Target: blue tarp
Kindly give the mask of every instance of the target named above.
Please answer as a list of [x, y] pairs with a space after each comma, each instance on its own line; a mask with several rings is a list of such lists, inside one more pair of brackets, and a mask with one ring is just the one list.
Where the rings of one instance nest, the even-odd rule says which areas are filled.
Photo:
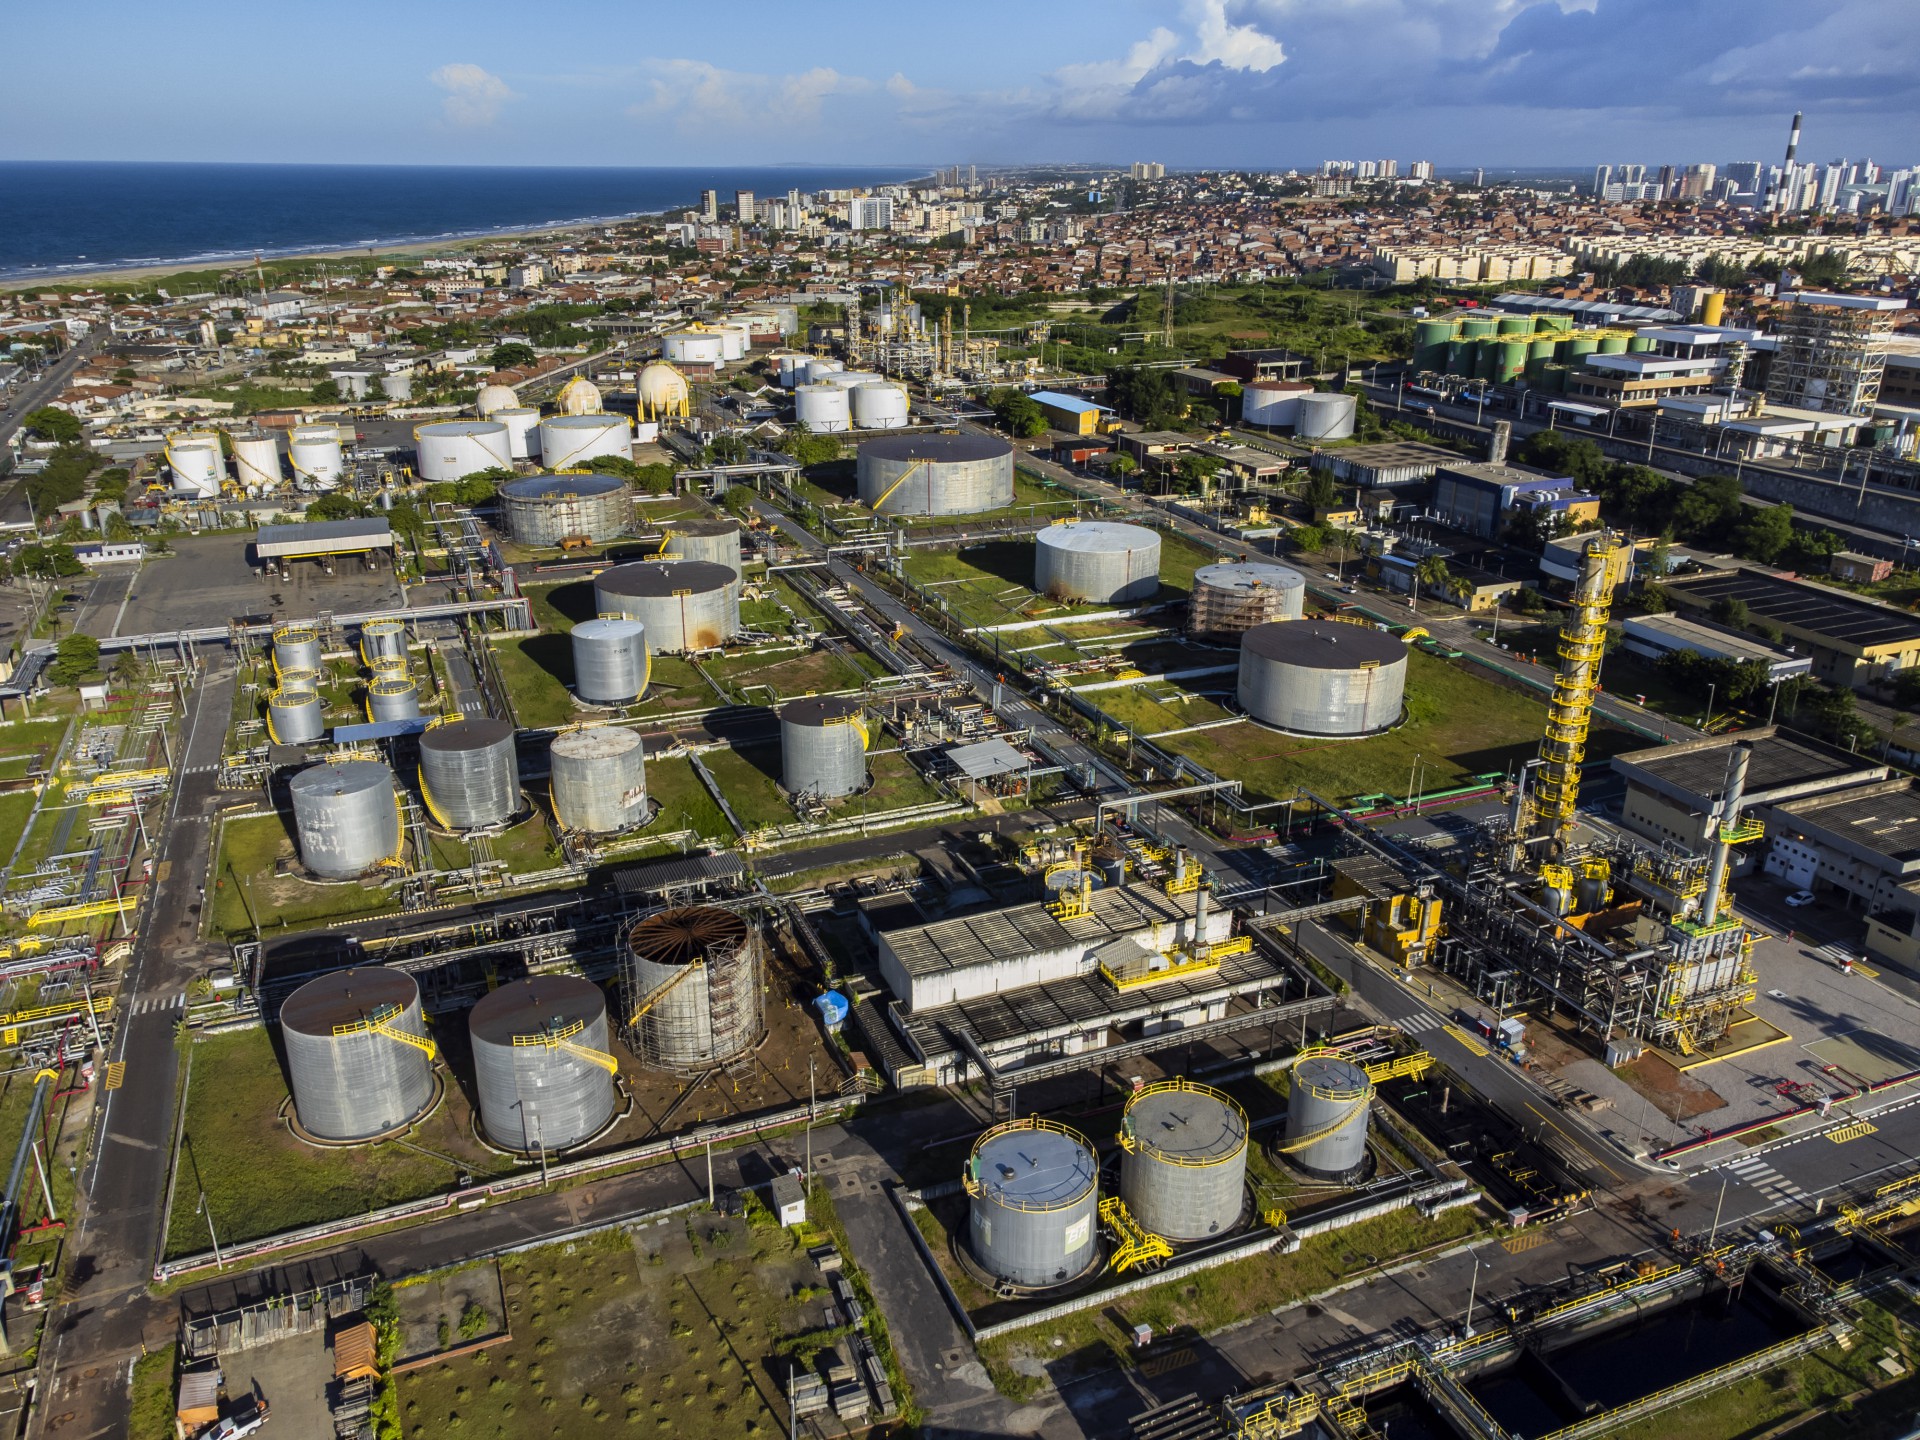
[[817, 997], [813, 1004], [820, 1012], [824, 1023], [830, 1031], [839, 1029], [844, 1023], [850, 1008], [846, 999], [840, 993], [830, 990]]

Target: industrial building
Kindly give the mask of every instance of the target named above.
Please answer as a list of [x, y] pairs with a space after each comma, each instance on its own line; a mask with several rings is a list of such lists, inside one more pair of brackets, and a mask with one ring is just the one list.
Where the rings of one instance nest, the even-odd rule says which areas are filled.
[[1545, 512], [1560, 529], [1598, 522], [1599, 498], [1579, 489], [1570, 478], [1548, 476], [1504, 464], [1455, 462], [1439, 467], [1434, 475], [1433, 509], [1447, 526], [1487, 540], [1498, 536], [1515, 514], [1524, 509]]
[[1080, 397], [1048, 391], [1031, 392], [1027, 397], [1041, 408], [1051, 429], [1082, 437], [1095, 435], [1110, 427], [1105, 417], [1113, 414], [1110, 408]]
[[385, 519], [375, 517], [259, 526], [253, 545], [253, 556], [263, 567], [284, 569], [290, 561], [305, 559], [325, 561], [340, 556], [370, 557], [381, 551], [392, 552], [395, 543], [391, 527]]
[[1860, 416], [1870, 415], [1878, 400], [1895, 313], [1906, 309], [1906, 300], [1882, 296], [1844, 295], [1799, 291], [1788, 296], [1776, 322], [1777, 350], [1771, 365], [1766, 392], [1769, 403]]
[[1334, 478], [1367, 489], [1413, 487], [1430, 480], [1441, 466], [1455, 463], [1460, 457], [1454, 452], [1418, 442], [1401, 441], [1339, 449], [1321, 457], [1315, 462], [1330, 471]]
[[1920, 793], [1911, 777], [1903, 775], [1844, 789], [1755, 807], [1767, 830], [1764, 870], [1790, 888], [1840, 900], [1846, 908], [1880, 916], [1885, 930], [1912, 929], [1911, 911], [1920, 909], [1920, 887], [1920, 867]]
[[1814, 676], [1840, 686], [1860, 686], [1877, 679], [1888, 679], [1920, 662], [1920, 621], [1903, 611], [1822, 586], [1786, 578], [1755, 569], [1736, 569], [1668, 581], [1664, 589], [1675, 605], [1690, 618], [1709, 613], [1722, 600], [1740, 600], [1754, 622], [1765, 622], [1810, 657]]
[[856, 465], [859, 500], [875, 513], [930, 516], [974, 514], [1010, 506], [1014, 499], [1014, 447], [996, 436], [936, 433], [885, 437], [865, 441], [859, 446]]
[[1733, 746], [1740, 742], [1752, 746], [1743, 788], [1751, 809], [1842, 791], [1887, 777], [1889, 767], [1815, 740], [1770, 726], [1726, 736], [1702, 737], [1618, 755], [1611, 764], [1627, 786], [1620, 819], [1628, 829], [1657, 843], [1671, 842], [1690, 850], [1704, 851], [1709, 845], [1713, 817]]
[[1667, 613], [1628, 617], [1624, 623], [1623, 649], [1651, 660], [1679, 651], [1690, 651], [1706, 658], [1737, 663], [1757, 661], [1766, 665], [1770, 683], [1810, 673], [1813, 664], [1809, 656], [1792, 653], [1767, 644], [1745, 633]]

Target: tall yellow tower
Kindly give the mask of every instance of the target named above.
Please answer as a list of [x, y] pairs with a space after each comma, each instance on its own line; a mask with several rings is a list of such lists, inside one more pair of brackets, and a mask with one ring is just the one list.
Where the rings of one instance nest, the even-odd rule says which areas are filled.
[[1541, 762], [1530, 803], [1533, 823], [1524, 828], [1534, 832], [1563, 829], [1571, 824], [1577, 805], [1581, 767], [1605, 645], [1613, 582], [1616, 547], [1612, 534], [1602, 532], [1589, 542], [1575, 585], [1572, 608], [1559, 634], [1559, 660], [1539, 755]]

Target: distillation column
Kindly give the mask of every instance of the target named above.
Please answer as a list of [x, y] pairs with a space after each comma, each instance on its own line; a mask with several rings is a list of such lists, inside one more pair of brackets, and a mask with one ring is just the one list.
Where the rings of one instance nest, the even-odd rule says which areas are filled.
[[1611, 536], [1604, 531], [1589, 542], [1576, 582], [1571, 611], [1560, 633], [1560, 662], [1554, 683], [1531, 805], [1535, 833], [1550, 833], [1570, 826], [1576, 811], [1581, 770], [1593, 702], [1605, 646], [1616, 550]]

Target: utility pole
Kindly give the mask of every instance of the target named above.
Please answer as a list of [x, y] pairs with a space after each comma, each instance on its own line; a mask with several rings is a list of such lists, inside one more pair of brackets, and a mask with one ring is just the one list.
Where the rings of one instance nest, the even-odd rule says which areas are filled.
[[199, 1192], [199, 1201], [196, 1209], [206, 1223], [216, 1259], [216, 1269], [224, 1270], [224, 1260], [214, 1227], [205, 1191], [202, 1187]]
[[811, 1159], [811, 1129], [814, 1122], [816, 1097], [815, 1084], [815, 1055], [809, 1054], [809, 1107], [805, 1141], [806, 1145], [805, 1173], [807, 1184], [811, 1185], [812, 1176]]

